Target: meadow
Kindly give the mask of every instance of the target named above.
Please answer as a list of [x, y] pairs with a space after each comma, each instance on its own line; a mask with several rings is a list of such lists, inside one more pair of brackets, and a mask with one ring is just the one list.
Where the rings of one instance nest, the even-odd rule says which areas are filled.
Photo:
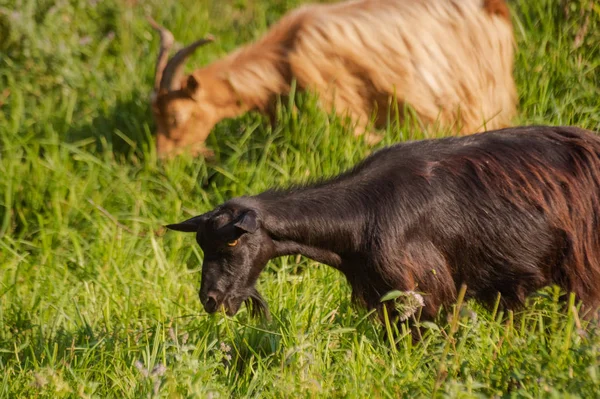
[[[202, 254], [191, 235], [167, 232], [162, 226], [206, 211], [232, 196], [257, 193], [274, 185], [284, 186], [338, 173], [375, 149], [352, 136], [342, 122], [318, 110], [311, 96], [297, 96], [298, 111], [281, 110], [280, 123], [272, 129], [255, 113], [219, 124], [207, 140], [216, 157], [210, 162], [184, 155], [162, 163], [156, 156], [149, 105], [158, 41], [144, 18], [148, 13], [171, 29], [180, 43], [188, 43], [210, 32], [219, 39], [193, 55], [187, 69], [209, 62], [260, 35], [286, 11], [299, 5], [301, 0], [183, 0], [176, 2], [121, 0], [1, 0], [0, 15], [0, 398], [130, 398], [309, 397], [600, 398], [600, 328], [580, 321], [575, 303], [565, 307], [556, 288], [547, 288], [531, 298], [526, 309], [513, 313], [483, 308], [473, 301], [448, 310], [438, 323], [425, 325], [425, 337], [417, 345], [402, 331], [390, 340], [381, 324], [351, 303], [349, 285], [336, 270], [300, 257], [284, 257], [270, 263], [257, 284], [270, 306], [272, 320], [252, 319], [244, 307], [235, 317], [205, 314], [198, 299]], [[518, 48], [515, 72], [520, 99], [518, 124], [569, 124], [600, 131], [600, 4], [592, 0], [515, 0], [510, 2]], [[391, 123], [380, 146], [421, 137], [420, 132], [400, 123]]]

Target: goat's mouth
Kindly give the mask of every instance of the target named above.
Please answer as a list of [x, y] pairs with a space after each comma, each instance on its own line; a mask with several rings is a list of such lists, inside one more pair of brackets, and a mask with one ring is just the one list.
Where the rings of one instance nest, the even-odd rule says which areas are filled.
[[248, 309], [249, 314], [253, 317], [265, 317], [268, 321], [271, 318], [267, 302], [253, 286], [243, 295], [226, 297], [218, 307], [223, 309], [228, 316], [234, 316], [239, 310], [242, 303], [245, 303]]
[[167, 160], [187, 152], [194, 157], [201, 156], [209, 160], [214, 158], [214, 152], [207, 147], [204, 141], [202, 141], [186, 144], [181, 144], [179, 140], [173, 139], [166, 136], [159, 136], [157, 133], [157, 154], [160, 160]]
[[221, 305], [222, 310], [224, 311], [226, 315], [231, 316], [229, 317], [236, 315], [239, 310], [240, 306], [243, 301], [241, 298], [235, 297], [230, 297], [225, 299]]

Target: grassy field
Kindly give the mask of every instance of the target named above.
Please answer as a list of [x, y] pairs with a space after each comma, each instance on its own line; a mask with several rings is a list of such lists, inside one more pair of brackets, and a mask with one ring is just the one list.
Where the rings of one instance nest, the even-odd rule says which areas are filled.
[[[197, 296], [202, 255], [191, 236], [165, 232], [160, 226], [206, 211], [231, 196], [257, 193], [273, 185], [285, 185], [339, 172], [373, 150], [353, 137], [340, 123], [317, 110], [311, 98], [301, 97], [298, 115], [283, 111], [280, 125], [271, 131], [255, 113], [219, 124], [207, 142], [216, 155], [213, 163], [184, 156], [162, 164], [157, 159], [152, 137], [153, 125], [148, 103], [158, 42], [143, 16], [150, 13], [170, 27], [180, 42], [187, 43], [210, 31], [219, 41], [201, 49], [188, 66], [203, 64], [256, 37], [300, 0], [182, 0], [177, 2], [108, 0], [5, 0], [0, 2], [0, 375], [0, 398], [261, 397], [453, 397], [600, 398], [600, 330], [580, 323], [572, 307], [566, 311], [556, 299], [559, 293], [551, 287], [532, 298], [526, 310], [513, 314], [485, 310], [470, 301], [461, 311], [449, 310], [450, 321], [429, 326], [425, 339], [416, 346], [405, 335], [392, 345], [379, 325], [351, 304], [348, 284], [335, 270], [303, 258], [289, 257], [272, 262], [259, 280], [259, 288], [271, 306], [273, 321], [251, 319], [244, 308], [236, 317], [204, 314]], [[520, 123], [573, 124], [600, 131], [600, 5], [592, 0], [571, 0], [566, 8], [557, 0], [511, 1], [518, 48], [515, 72], [520, 98]], [[400, 126], [392, 126], [382, 145], [420, 136]]]

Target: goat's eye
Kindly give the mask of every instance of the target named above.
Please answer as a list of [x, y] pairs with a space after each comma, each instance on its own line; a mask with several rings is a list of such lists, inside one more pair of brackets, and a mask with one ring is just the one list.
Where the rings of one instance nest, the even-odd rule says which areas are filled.
[[229, 241], [227, 244], [228, 246], [233, 247], [237, 245], [238, 244], [238, 240], [236, 239], [237, 240]]

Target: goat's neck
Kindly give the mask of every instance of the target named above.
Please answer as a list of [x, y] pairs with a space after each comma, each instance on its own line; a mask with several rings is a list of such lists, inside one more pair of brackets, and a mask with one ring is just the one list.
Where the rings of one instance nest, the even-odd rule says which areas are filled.
[[259, 43], [245, 46], [221, 60], [214, 63], [209, 67], [230, 86], [236, 101], [239, 105], [240, 110], [245, 110], [257, 109], [263, 112], [267, 111], [272, 105], [273, 99], [277, 96], [289, 93], [290, 74], [283, 48], [277, 43], [271, 43], [263, 44]]
[[344, 255], [358, 252], [360, 248], [361, 237], [365, 228], [365, 218], [359, 203], [354, 203], [352, 195], [344, 190], [322, 189], [305, 189], [261, 201], [264, 212], [263, 225], [275, 242], [277, 256], [300, 254], [322, 263], [338, 268]]
[[282, 239], [274, 239], [276, 254], [276, 256], [293, 255], [302, 255], [316, 261], [336, 268], [340, 268], [342, 261], [342, 255], [332, 250], [298, 242], [297, 241]]

